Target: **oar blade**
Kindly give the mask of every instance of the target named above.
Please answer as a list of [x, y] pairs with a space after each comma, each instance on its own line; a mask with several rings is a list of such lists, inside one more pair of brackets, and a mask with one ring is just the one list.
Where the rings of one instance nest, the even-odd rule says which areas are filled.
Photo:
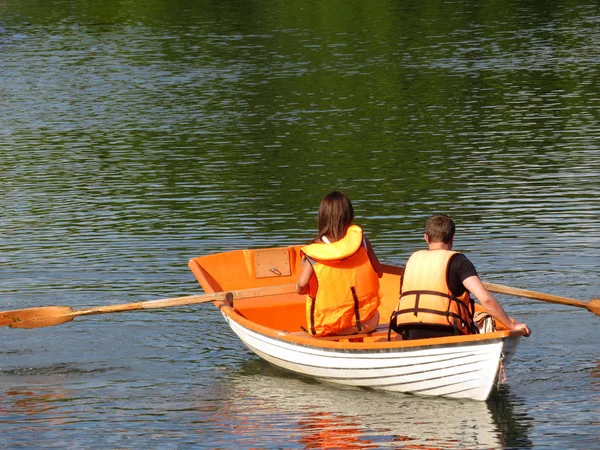
[[12, 328], [37, 328], [58, 325], [72, 320], [74, 316], [72, 315], [73, 311], [71, 307], [65, 306], [49, 306], [45, 307], [31, 308], [26, 309], [5, 311], [0, 312], [0, 326], [8, 326]]
[[595, 298], [597, 299], [591, 299], [588, 303], [588, 310], [595, 314], [595, 315], [600, 316], [600, 298]]

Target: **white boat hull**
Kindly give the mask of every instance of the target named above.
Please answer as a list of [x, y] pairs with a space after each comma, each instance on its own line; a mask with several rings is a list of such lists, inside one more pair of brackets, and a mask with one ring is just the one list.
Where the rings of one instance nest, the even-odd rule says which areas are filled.
[[325, 348], [311, 346], [265, 335], [250, 329], [224, 315], [232, 330], [249, 349], [262, 358], [278, 367], [323, 381], [347, 385], [422, 395], [472, 399], [483, 401], [487, 399], [495, 383], [500, 365], [503, 361], [507, 362], [514, 353], [519, 340], [518, 336], [448, 344], [417, 347], [402, 347], [371, 349]]
[[[404, 340], [396, 333], [388, 333], [386, 322], [381, 322], [381, 329], [349, 336], [327, 336], [317, 338], [301, 330], [306, 326], [306, 297], [296, 293], [295, 284], [302, 272], [301, 245], [276, 248], [235, 250], [191, 259], [188, 265], [206, 293], [227, 292], [226, 300], [215, 302], [231, 329], [252, 352], [279, 368], [328, 383], [429, 396], [439, 396], [483, 401], [488, 398], [503, 364], [507, 364], [514, 355], [521, 333], [499, 326], [497, 330], [488, 333], [415, 340]], [[380, 280], [380, 318], [388, 318], [397, 306], [403, 268], [387, 266]], [[239, 296], [235, 291], [252, 289], [252, 295]]]

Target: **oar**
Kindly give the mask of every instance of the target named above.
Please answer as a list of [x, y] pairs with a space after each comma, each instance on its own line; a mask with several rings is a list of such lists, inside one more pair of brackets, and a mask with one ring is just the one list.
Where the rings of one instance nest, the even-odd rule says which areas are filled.
[[[596, 315], [600, 316], [600, 298], [592, 299], [588, 302], [547, 294], [534, 291], [521, 289], [487, 282], [483, 282], [483, 284], [489, 291], [499, 293], [550, 302], [560, 304], [585, 308]], [[382, 267], [385, 273], [400, 275], [402, 276], [404, 271], [404, 267], [390, 266], [392, 265], [381, 264]]]
[[585, 308], [596, 315], [600, 316], [600, 299], [592, 299], [588, 302], [553, 295], [527, 290], [491, 283], [483, 282], [484, 287], [492, 292], [516, 296], [538, 300], [565, 305], [580, 307]]
[[75, 310], [67, 306], [49, 306], [7, 311], [0, 312], [0, 326], [8, 326], [12, 328], [37, 328], [57, 325], [71, 321], [77, 316], [103, 314], [110, 313], [181, 306], [218, 301], [241, 299], [272, 295], [296, 293], [296, 284], [287, 284], [276, 286], [253, 288], [208, 294], [153, 300], [124, 304], [110, 305], [80, 310]]

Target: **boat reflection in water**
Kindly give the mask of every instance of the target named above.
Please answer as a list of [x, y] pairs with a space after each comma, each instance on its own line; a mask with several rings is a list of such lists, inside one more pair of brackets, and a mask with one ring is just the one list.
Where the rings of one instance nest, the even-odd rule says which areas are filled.
[[23, 436], [23, 429], [27, 429], [31, 434], [35, 427], [36, 432], [42, 432], [47, 431], [55, 427], [64, 425], [69, 420], [56, 404], [69, 398], [71, 393], [68, 389], [58, 385], [44, 385], [49, 377], [41, 377], [39, 386], [36, 377], [28, 377], [23, 384], [23, 377], [16, 377], [8, 375], [0, 378], [4, 388], [0, 392], [0, 419], [3, 423], [3, 436], [7, 439], [8, 435]]
[[348, 388], [324, 384], [290, 375], [262, 361], [253, 360], [243, 364], [241, 373], [232, 374], [229, 387], [232, 391], [231, 402], [226, 408], [228, 417], [241, 425], [238, 431], [249, 444], [254, 437], [271, 433], [274, 438], [281, 432], [288, 434], [291, 448], [378, 448], [382, 447], [405, 448], [503, 448], [514, 445], [526, 447], [532, 445], [527, 437], [530, 421], [525, 417], [515, 418], [508, 388], [504, 386], [487, 402], [424, 397], [356, 388]]

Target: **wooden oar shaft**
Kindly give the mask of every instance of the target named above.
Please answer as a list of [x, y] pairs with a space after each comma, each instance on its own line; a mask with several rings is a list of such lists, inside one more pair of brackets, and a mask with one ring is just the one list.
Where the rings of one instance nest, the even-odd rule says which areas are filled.
[[181, 306], [210, 302], [241, 299], [264, 296], [288, 294], [296, 292], [296, 284], [288, 284], [284, 285], [269, 286], [198, 295], [154, 300], [123, 304], [111, 305], [79, 310], [73, 310], [67, 306], [50, 306], [0, 312], [0, 326], [7, 325], [12, 328], [37, 328], [53, 326], [68, 322], [79, 316], [100, 314]]
[[103, 314], [108, 313], [120, 312], [181, 306], [218, 301], [225, 301], [230, 294], [235, 299], [253, 298], [261, 296], [287, 294], [296, 292], [296, 288], [295, 284], [282, 285], [254, 288], [245, 289], [214, 293], [161, 299], [124, 304], [110, 305], [81, 310], [72, 311], [74, 316]]
[[[527, 298], [549, 302], [559, 304], [584, 308], [600, 317], [600, 299], [592, 299], [588, 302], [534, 291], [511, 287], [493, 283], [483, 282], [483, 284], [488, 290], [492, 292]], [[385, 274], [386, 273], [403, 276], [404, 272], [404, 268], [384, 264], [380, 264]]]
[[573, 299], [527, 290], [492, 283], [482, 282], [485, 288], [492, 292], [528, 298], [540, 300], [560, 304], [586, 308], [590, 307], [588, 303], [580, 300]]

